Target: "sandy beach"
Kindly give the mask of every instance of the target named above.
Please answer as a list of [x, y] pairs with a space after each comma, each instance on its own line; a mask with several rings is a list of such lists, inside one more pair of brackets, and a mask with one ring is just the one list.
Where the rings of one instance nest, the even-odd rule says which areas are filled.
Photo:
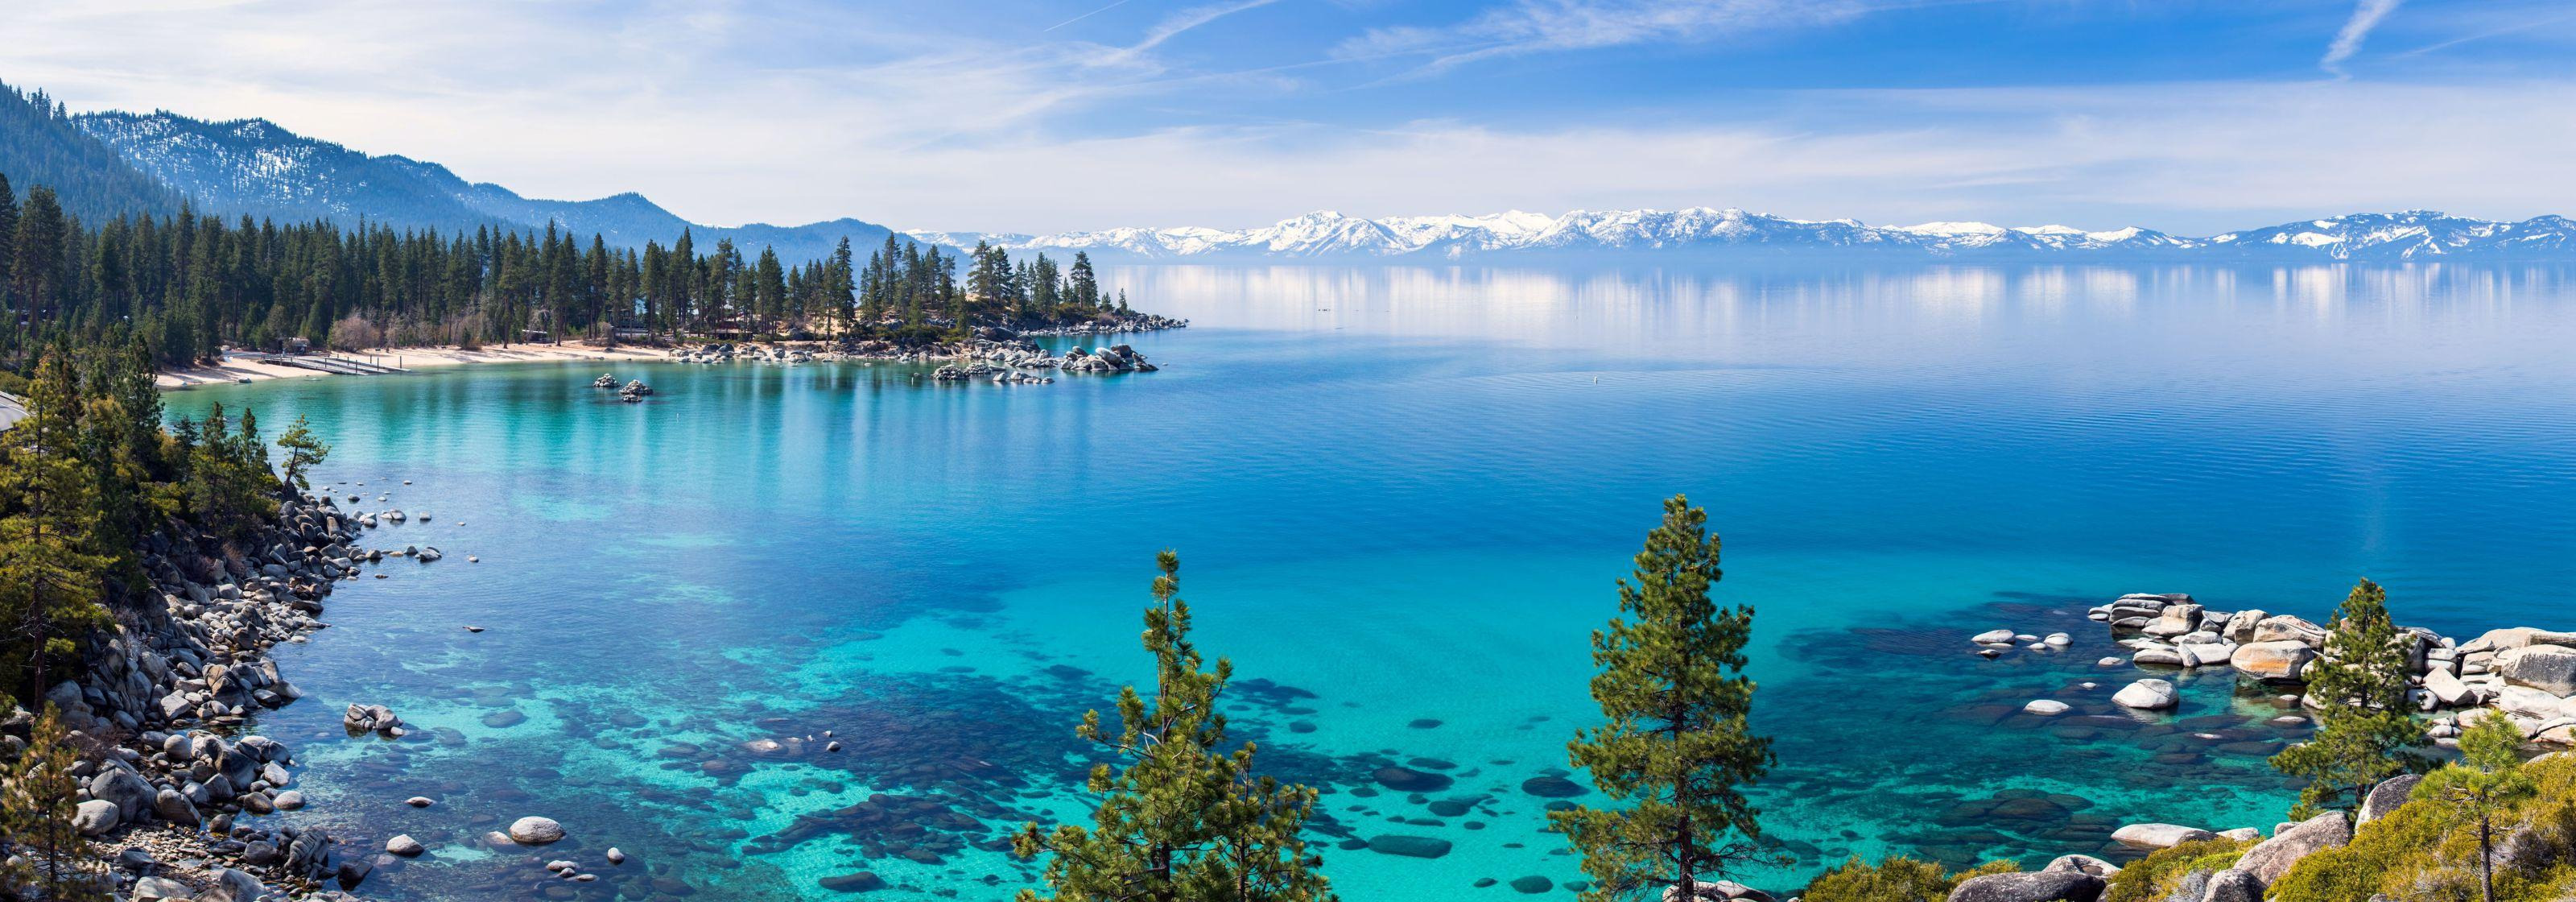
[[[471, 351], [452, 346], [383, 349], [357, 353], [344, 352], [318, 353], [307, 356], [336, 358], [404, 369], [414, 369], [483, 363], [540, 362], [582, 360], [595, 360], [605, 362], [666, 359], [662, 351], [638, 347], [602, 348], [569, 344], [565, 345], [515, 345], [508, 348], [487, 347]], [[334, 375], [321, 371], [271, 363], [256, 358], [228, 356], [222, 364], [161, 372], [155, 382], [164, 389], [183, 388], [195, 385]]]

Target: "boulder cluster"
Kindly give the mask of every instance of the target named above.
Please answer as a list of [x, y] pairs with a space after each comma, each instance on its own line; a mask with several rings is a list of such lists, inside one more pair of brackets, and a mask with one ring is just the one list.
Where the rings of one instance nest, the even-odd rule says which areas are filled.
[[1188, 320], [1141, 313], [1127, 313], [1111, 319], [1101, 320], [1087, 320], [1067, 325], [1020, 330], [1018, 334], [1025, 336], [1054, 337], [1068, 337], [1149, 332], [1187, 327]]
[[[2465, 642], [2422, 627], [2399, 627], [2411, 671], [2409, 697], [2421, 712], [2453, 712], [2435, 719], [2427, 728], [2437, 740], [2454, 738], [2461, 728], [2459, 715], [2481, 708], [2499, 711], [2511, 718], [2530, 741], [2576, 746], [2576, 634], [2523, 627], [2496, 629]], [[2328, 629], [2297, 616], [2248, 609], [2231, 613], [2207, 610], [2186, 594], [2129, 594], [2090, 611], [2090, 618], [2109, 624], [2124, 646], [2132, 649], [2131, 663], [2188, 669], [2225, 666], [2241, 675], [2295, 690], [2322, 658]], [[2313, 709], [2317, 702], [2303, 696], [2302, 703]]]
[[695, 348], [683, 348], [672, 352], [676, 362], [715, 364], [733, 362], [804, 363], [817, 359], [817, 355], [810, 349], [781, 345], [711, 343]]
[[1159, 369], [1125, 343], [1087, 352], [1078, 347], [1068, 350], [1059, 367], [1068, 372], [1152, 372]]

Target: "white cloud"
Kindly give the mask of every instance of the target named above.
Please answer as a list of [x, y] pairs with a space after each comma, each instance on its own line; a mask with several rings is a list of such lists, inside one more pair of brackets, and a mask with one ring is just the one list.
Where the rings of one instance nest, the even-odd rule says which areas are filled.
[[2349, 77], [2342, 64], [2360, 50], [2367, 36], [2381, 21], [2401, 4], [2404, 0], [2360, 0], [2355, 10], [2335, 36], [2319, 63], [2321, 68], [2340, 77]]

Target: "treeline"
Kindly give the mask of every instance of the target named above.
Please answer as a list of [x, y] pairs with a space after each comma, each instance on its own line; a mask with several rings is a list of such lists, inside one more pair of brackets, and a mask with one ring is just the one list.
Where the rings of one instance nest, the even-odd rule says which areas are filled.
[[767, 248], [750, 257], [726, 239], [703, 253], [685, 230], [668, 248], [655, 241], [641, 250], [610, 248], [601, 236], [578, 237], [554, 228], [524, 234], [490, 227], [454, 234], [315, 222], [283, 225], [243, 218], [233, 223], [187, 210], [170, 217], [117, 218], [92, 228], [69, 214], [51, 189], [35, 187], [21, 200], [0, 175], [0, 305], [8, 314], [0, 346], [10, 369], [23, 371], [34, 349], [58, 341], [87, 346], [120, 329], [140, 340], [161, 366], [182, 366], [211, 357], [224, 345], [271, 350], [290, 336], [343, 348], [639, 339], [816, 337], [885, 338], [913, 344], [957, 336], [977, 325], [1058, 325], [1125, 309], [1104, 296], [1085, 256], [1062, 274], [1045, 256], [1013, 270], [999, 251], [978, 251], [975, 271], [961, 287], [952, 254], [891, 238], [859, 268], [845, 239], [829, 257], [789, 267]]

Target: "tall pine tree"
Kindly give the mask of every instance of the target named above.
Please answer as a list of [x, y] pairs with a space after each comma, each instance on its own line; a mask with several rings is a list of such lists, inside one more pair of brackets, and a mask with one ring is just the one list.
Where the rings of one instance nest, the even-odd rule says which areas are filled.
[[1596, 673], [1590, 688], [1608, 723], [1579, 733], [1568, 749], [1573, 766], [1586, 770], [1615, 807], [1580, 807], [1550, 814], [1550, 820], [1580, 854], [1594, 885], [1581, 895], [1588, 902], [1639, 899], [1691, 900], [1703, 897], [1702, 878], [1726, 875], [1743, 865], [1770, 860], [1762, 849], [1758, 813], [1742, 790], [1760, 779], [1774, 759], [1768, 739], [1753, 734], [1747, 721], [1756, 684], [1743, 674], [1753, 614], [1751, 606], [1717, 607], [1709, 590], [1721, 578], [1719, 538], [1705, 531], [1706, 513], [1677, 495], [1664, 503], [1664, 517], [1634, 560], [1634, 583], [1619, 581], [1620, 615], [1593, 636]]
[[2412, 667], [2411, 645], [2418, 639], [2397, 629], [2387, 609], [2384, 589], [2363, 578], [2337, 610], [2322, 654], [2306, 671], [2308, 694], [2318, 708], [2318, 729], [2311, 739], [2275, 754], [2269, 761], [2280, 772], [2309, 779], [2293, 817], [2310, 817], [2329, 809], [2357, 810], [2372, 787], [2390, 776], [2424, 767], [2427, 761], [2415, 751], [2431, 743], [2421, 724], [2413, 717], [2407, 698]]
[[77, 379], [68, 360], [58, 352], [44, 358], [28, 391], [26, 417], [0, 435], [0, 617], [6, 617], [8, 668], [25, 665], [29, 684], [6, 688], [26, 699], [45, 690], [49, 660], [68, 658], [75, 650], [73, 638], [108, 621], [101, 605], [102, 579], [111, 562], [97, 552], [93, 541], [99, 528], [95, 503], [96, 484], [79, 456], [81, 407]]

